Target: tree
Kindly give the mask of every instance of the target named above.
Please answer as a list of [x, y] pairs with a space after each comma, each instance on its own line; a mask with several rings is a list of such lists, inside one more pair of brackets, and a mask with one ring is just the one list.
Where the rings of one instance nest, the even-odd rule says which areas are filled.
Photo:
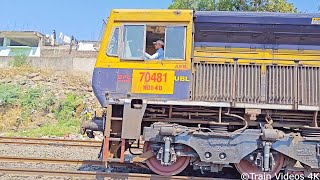
[[297, 12], [297, 10], [292, 3], [288, 3], [287, 0], [173, 0], [171, 5], [169, 5], [169, 9], [193, 9], [199, 11], [252, 11], [273, 12], [288, 12], [290, 13]]

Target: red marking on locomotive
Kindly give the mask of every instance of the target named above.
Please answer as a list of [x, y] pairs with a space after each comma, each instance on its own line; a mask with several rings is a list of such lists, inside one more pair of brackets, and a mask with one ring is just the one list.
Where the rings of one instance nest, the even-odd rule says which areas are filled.
[[123, 75], [119, 74], [117, 78], [118, 82], [120, 82], [129, 83], [131, 80], [131, 76], [129, 75]]

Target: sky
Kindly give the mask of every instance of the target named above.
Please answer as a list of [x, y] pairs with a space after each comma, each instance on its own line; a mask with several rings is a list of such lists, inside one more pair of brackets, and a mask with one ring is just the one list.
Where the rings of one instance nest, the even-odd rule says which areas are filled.
[[[0, 31], [7, 30], [13, 30], [17, 31], [26, 30], [38, 31], [44, 34], [51, 34], [54, 29], [58, 33], [63, 32], [63, 34], [70, 36], [74, 35], [77, 40], [97, 40], [101, 31], [103, 20], [107, 18], [111, 9], [120, 8], [130, 8], [135, 9], [139, 8], [150, 9], [165, 9], [173, 0], [0, 0]], [[287, 0], [292, 3], [302, 12], [317, 12], [320, 4], [320, 0]]]

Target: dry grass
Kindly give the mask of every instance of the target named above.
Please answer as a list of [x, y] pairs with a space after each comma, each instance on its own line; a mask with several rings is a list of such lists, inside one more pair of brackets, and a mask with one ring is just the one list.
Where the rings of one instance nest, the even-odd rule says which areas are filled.
[[[32, 137], [51, 136], [63, 136], [66, 134], [78, 134], [81, 120], [84, 117], [83, 112], [91, 102], [87, 101], [85, 95], [92, 94], [85, 90], [90, 87], [89, 79], [89, 75], [85, 73], [72, 71], [57, 71], [48, 69], [44, 70], [27, 66], [20, 67], [0, 68], [0, 81], [4, 79], [6, 83], [0, 83], [0, 133], [13, 136], [28, 136]], [[37, 73], [41, 80], [32, 80], [31, 73]], [[22, 80], [26, 84], [21, 84]]]
[[41, 69], [33, 67], [28, 66], [25, 66], [21, 67], [17, 67], [1, 68], [0, 71], [0, 79], [10, 79], [14, 80], [15, 77], [20, 76], [26, 76], [29, 74], [34, 73], [38, 73], [47, 80], [62, 80], [63, 83], [68, 85], [69, 86], [77, 86], [86, 87], [90, 86], [90, 75], [87, 73], [80, 72], [74, 71], [58, 71], [50, 69]]
[[36, 69], [31, 67], [21, 67], [17, 68], [1, 68], [0, 73], [0, 77], [1, 79], [8, 78], [13, 78], [15, 76], [20, 75], [24, 75], [28, 73], [33, 73], [38, 72], [40, 71]]
[[2, 132], [6, 130], [11, 129], [15, 130], [19, 125], [19, 120], [21, 116], [22, 111], [21, 107], [16, 107], [8, 109], [4, 110], [5, 109], [1, 108], [0, 113], [0, 131]]

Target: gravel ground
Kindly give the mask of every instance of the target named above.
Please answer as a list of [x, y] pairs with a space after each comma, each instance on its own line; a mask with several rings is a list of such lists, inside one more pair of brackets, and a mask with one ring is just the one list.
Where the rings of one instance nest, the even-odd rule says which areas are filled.
[[[44, 169], [53, 170], [51, 169], [57, 170], [74, 171], [81, 170], [81, 172], [84, 168], [80, 165], [71, 165], [53, 164], [33, 163], [0, 163], [0, 167], [7, 168], [20, 168], [25, 169], [23, 168], [30, 169]], [[34, 179], [38, 179], [51, 180], [56, 179], [60, 180], [69, 179], [74, 179], [78, 180], [87, 179], [89, 178], [82, 178], [72, 177], [74, 178], [66, 177], [59, 177], [39, 176], [20, 176], [14, 175], [0, 174], [0, 179], [6, 180], [17, 179], [25, 179], [29, 180]], [[90, 170], [103, 172], [106, 170], [103, 168], [97, 168], [91, 167]], [[88, 166], [84, 169], [89, 170]], [[94, 179], [96, 178], [91, 178]]]
[[99, 148], [91, 148], [69, 147], [49, 146], [45, 146], [37, 145], [39, 146], [23, 145], [0, 145], [0, 156], [9, 156], [20, 157], [41, 158], [47, 158], [68, 159], [90, 160], [98, 160], [98, 154], [100, 150]]
[[[39, 145], [35, 146], [29, 145], [22, 145], [4, 144], [0, 146], [0, 156], [28, 157], [33, 158], [50, 158], [63, 159], [94, 160], [98, 160], [98, 154], [100, 150], [99, 148], [86, 148], [72, 147], [50, 146], [43, 146]], [[36, 163], [0, 162], [0, 168], [17, 168], [40, 169], [52, 169], [57, 170], [84, 171], [107, 172], [147, 173], [150, 173], [150, 171], [146, 170], [127, 168], [105, 168], [97, 166], [85, 165], [74, 165], [52, 164]], [[37, 176], [20, 176], [12, 175], [0, 174], [0, 179], [8, 180], [15, 179], [42, 179], [47, 180], [56, 179], [60, 180], [61, 179], [82, 179], [80, 178], [57, 177]]]
[[[94, 160], [98, 160], [98, 154], [100, 150], [99, 148], [90, 148], [70, 147], [48, 146], [42, 146], [40, 145], [36, 146], [28, 145], [22, 145], [2, 144], [0, 147], [0, 156], [28, 157], [33, 158], [50, 158], [63, 159]], [[100, 168], [83, 165], [72, 165], [54, 164], [32, 163], [7, 163], [1, 162], [0, 167], [5, 168], [19, 168], [42, 169], [67, 170], [71, 170], [73, 171], [78, 170], [91, 171], [89, 170], [95, 171], [97, 170], [102, 172], [107, 170], [104, 168]], [[0, 179], [7, 180], [17, 180], [24, 179], [28, 180], [39, 179], [51, 180], [56, 179], [60, 180], [71, 179], [80, 180], [85, 178], [54, 177], [40, 176], [20, 176], [12, 175], [0, 174]]]
[[57, 164], [53, 164], [35, 163], [20, 163], [14, 162], [0, 162], [0, 168], [14, 168], [31, 169], [39, 169], [60, 170], [72, 171], [80, 169], [80, 166], [82, 165], [71, 165]]
[[[30, 163], [4, 162], [0, 162], [0, 168], [7, 168], [36, 169], [52, 170], [63, 171], [84, 171], [105, 172], [112, 172], [112, 169], [107, 169], [102, 167], [86, 165], [73, 165], [55, 164], [35, 163]], [[69, 179], [74, 179], [78, 180], [83, 179], [89, 179], [87, 178], [82, 178], [72, 177], [74, 178], [66, 177], [59, 177], [39, 176], [20, 176], [14, 175], [0, 174], [0, 179], [2, 180], [3, 179], [7, 180], [12, 179], [42, 179], [47, 180], [56, 179], [60, 180]], [[94, 179], [96, 178], [91, 178]]]
[[[100, 150], [99, 148], [90, 148], [68, 147], [46, 146], [16, 145], [0, 145], [0, 156], [6, 156], [44, 158], [68, 159], [89, 160], [98, 160], [98, 154]], [[151, 171], [146, 169], [134, 168], [105, 168], [97, 166], [85, 165], [71, 165], [55, 164], [33, 163], [16, 163], [0, 162], [0, 168], [18, 168], [41, 169], [68, 170], [69, 171], [84, 171], [107, 172], [113, 172], [136, 173], [151, 173]], [[62, 180], [69, 179], [74, 180], [72, 179], [80, 180], [81, 178], [58, 177], [38, 176], [20, 176], [12, 175], [0, 174], [0, 180], [6, 180], [27, 179], [25, 180], [38, 179], [51, 180], [55, 179]], [[224, 177], [233, 178], [234, 171], [229, 172], [221, 174], [211, 173], [204, 175], [197, 171], [193, 171], [191, 166], [185, 171], [180, 175], [187, 176], [195, 176]]]

